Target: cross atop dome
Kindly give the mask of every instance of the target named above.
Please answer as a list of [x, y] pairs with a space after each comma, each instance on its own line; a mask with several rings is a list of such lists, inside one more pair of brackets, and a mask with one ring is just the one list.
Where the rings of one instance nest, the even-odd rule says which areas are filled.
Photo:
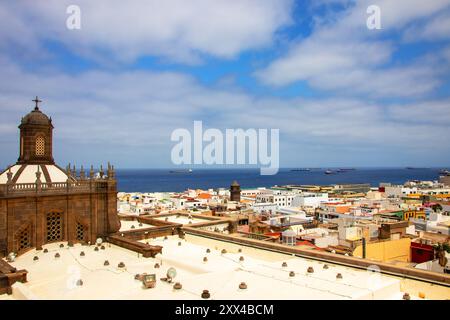
[[36, 98], [31, 101], [35, 102], [35, 106], [34, 110], [37, 111], [39, 110], [39, 108], [38, 104], [42, 102], [42, 100], [39, 100], [39, 99], [37, 95]]

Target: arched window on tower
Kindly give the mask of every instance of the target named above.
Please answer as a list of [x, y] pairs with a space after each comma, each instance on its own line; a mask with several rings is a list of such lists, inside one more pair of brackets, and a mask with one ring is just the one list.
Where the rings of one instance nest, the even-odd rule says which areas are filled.
[[38, 136], [36, 139], [36, 156], [43, 156], [45, 153], [45, 140], [43, 136]]

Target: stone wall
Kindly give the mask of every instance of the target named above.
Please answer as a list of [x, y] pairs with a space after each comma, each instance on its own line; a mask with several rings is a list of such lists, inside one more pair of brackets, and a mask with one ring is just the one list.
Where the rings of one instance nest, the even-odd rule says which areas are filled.
[[[62, 215], [62, 241], [68, 241], [69, 245], [79, 242], [95, 242], [97, 238], [116, 232], [120, 229], [120, 222], [117, 215], [117, 193], [114, 182], [111, 188], [107, 188], [99, 192], [82, 193], [78, 194], [74, 193], [67, 194], [57, 193], [52, 196], [50, 192], [43, 195], [35, 193], [4, 197], [0, 197], [0, 256], [5, 256], [11, 252], [19, 253], [18, 235], [24, 230], [29, 227], [31, 231], [30, 240], [30, 246], [39, 249], [47, 242], [47, 214], [54, 212]], [[84, 228], [85, 238], [81, 241], [77, 240], [77, 227], [80, 223]]]

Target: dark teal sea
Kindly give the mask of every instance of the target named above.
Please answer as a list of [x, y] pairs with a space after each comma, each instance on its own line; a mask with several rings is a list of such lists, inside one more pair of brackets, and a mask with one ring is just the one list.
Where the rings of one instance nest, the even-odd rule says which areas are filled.
[[223, 187], [227, 188], [233, 180], [237, 180], [242, 188], [263, 187], [270, 187], [275, 185], [298, 184], [306, 184], [323, 185], [353, 183], [369, 183], [375, 187], [381, 182], [389, 182], [397, 184], [401, 184], [409, 180], [438, 180], [440, 168], [416, 168], [412, 169], [400, 168], [357, 168], [353, 170], [328, 175], [324, 173], [326, 169], [310, 169], [310, 171], [294, 171], [285, 168], [279, 170], [278, 174], [270, 176], [261, 176], [259, 169], [193, 169], [192, 173], [171, 173], [169, 169], [116, 169], [119, 191], [132, 192], [183, 191], [189, 188], [199, 188], [203, 189]]

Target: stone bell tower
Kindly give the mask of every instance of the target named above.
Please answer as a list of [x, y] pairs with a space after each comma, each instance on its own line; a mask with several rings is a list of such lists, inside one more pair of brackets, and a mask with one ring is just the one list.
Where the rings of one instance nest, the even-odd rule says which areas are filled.
[[51, 118], [50, 118], [39, 110], [39, 103], [43, 102], [36, 97], [33, 101], [35, 102], [35, 109], [23, 117], [19, 126], [20, 132], [20, 154], [17, 164], [47, 164], [52, 165], [54, 162], [52, 151], [52, 147], [53, 127]]
[[239, 183], [237, 181], [233, 181], [233, 182], [230, 187], [230, 200], [233, 201], [240, 202], [240, 199], [241, 191]]
[[69, 166], [65, 170], [54, 163], [52, 151], [53, 126], [50, 118], [38, 109], [40, 100], [36, 97], [34, 110], [23, 117], [19, 126], [20, 132], [20, 155], [17, 163], [0, 172], [0, 257], [5, 256], [12, 252], [19, 255], [34, 248], [41, 250], [45, 245], [55, 242], [66, 242], [70, 246], [76, 243], [93, 243], [100, 237], [104, 238], [120, 230], [120, 222], [117, 212], [117, 185], [114, 168], [108, 164], [107, 176], [101, 166], [97, 176], [92, 166], [88, 178], [83, 168], [79, 171]]

